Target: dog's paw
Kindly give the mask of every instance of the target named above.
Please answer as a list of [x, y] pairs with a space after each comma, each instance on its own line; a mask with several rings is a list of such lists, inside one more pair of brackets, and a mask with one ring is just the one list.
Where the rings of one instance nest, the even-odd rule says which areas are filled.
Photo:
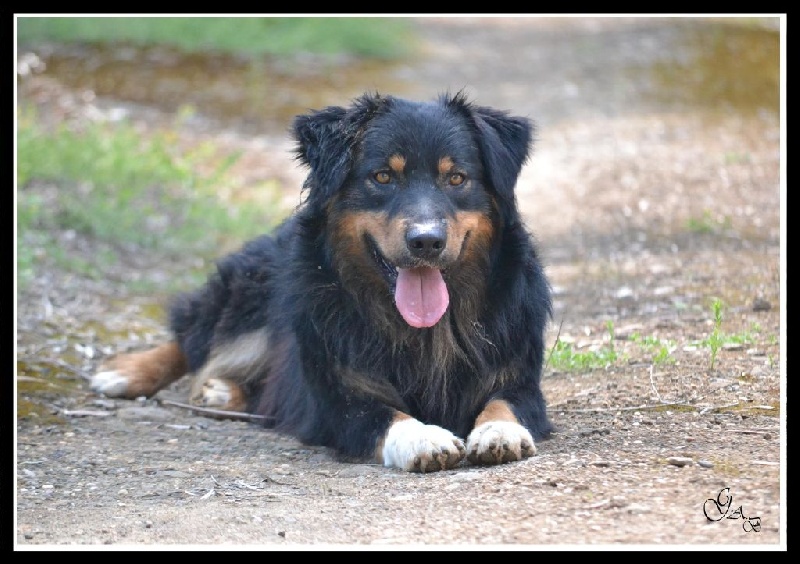
[[382, 453], [383, 457], [383, 464], [388, 467], [396, 467], [407, 471], [420, 472], [430, 472], [452, 468], [464, 458], [466, 450], [462, 440], [446, 429], [435, 425], [426, 425], [415, 419], [405, 419], [392, 424], [386, 436]]
[[208, 378], [198, 387], [194, 391], [191, 397], [191, 403], [197, 406], [205, 407], [230, 411], [244, 411], [246, 406], [246, 402], [243, 394], [240, 388], [234, 383], [227, 380], [216, 378]]
[[467, 441], [467, 456], [470, 463], [488, 465], [517, 461], [532, 456], [537, 452], [532, 436], [526, 428], [516, 423], [505, 421], [491, 421], [482, 424], [475, 428], [470, 434]]
[[130, 381], [128, 376], [122, 372], [115, 370], [104, 370], [97, 373], [91, 378], [90, 387], [94, 392], [103, 394], [110, 397], [128, 397], [130, 385]]

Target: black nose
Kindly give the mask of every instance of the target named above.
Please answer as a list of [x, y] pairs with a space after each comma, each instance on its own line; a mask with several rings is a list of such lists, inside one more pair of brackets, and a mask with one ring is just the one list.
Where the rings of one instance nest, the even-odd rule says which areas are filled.
[[406, 240], [407, 246], [412, 255], [417, 258], [428, 259], [432, 259], [438, 257], [444, 250], [447, 242], [445, 225], [440, 223], [431, 223], [429, 224], [419, 224], [411, 225], [406, 234]]

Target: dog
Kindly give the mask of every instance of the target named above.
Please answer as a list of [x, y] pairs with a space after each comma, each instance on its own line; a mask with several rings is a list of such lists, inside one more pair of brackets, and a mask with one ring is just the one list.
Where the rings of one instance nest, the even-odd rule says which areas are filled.
[[292, 127], [297, 161], [308, 168], [301, 205], [272, 233], [258, 237], [221, 260], [203, 288], [176, 296], [168, 311], [173, 340], [152, 349], [115, 356], [92, 377], [91, 389], [110, 397], [150, 397], [188, 373], [195, 377], [190, 400], [196, 405], [261, 415], [266, 426], [310, 444], [329, 447], [339, 461], [365, 461], [413, 472], [441, 471], [465, 464], [490, 465], [521, 460], [536, 454], [535, 443], [553, 432], [541, 386], [547, 325], [552, 316], [551, 291], [535, 240], [521, 221], [514, 190], [517, 178], [532, 149], [534, 124], [528, 119], [476, 104], [461, 91], [421, 102], [375, 93], [363, 94], [346, 107], [332, 106], [295, 117]]

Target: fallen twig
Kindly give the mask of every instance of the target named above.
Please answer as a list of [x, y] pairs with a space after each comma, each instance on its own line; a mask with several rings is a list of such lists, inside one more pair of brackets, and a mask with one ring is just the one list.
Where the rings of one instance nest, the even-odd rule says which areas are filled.
[[741, 434], [752, 435], [768, 435], [772, 436], [779, 432], [779, 430], [765, 430], [743, 429], [731, 429], [730, 432]]
[[161, 399], [158, 401], [163, 405], [169, 405], [191, 410], [198, 413], [220, 417], [256, 421], [261, 421], [271, 419], [271, 418], [264, 416], [255, 414], [201, 407], [169, 400]]
[[78, 417], [107, 417], [113, 414], [112, 412], [106, 411], [84, 410], [62, 410], [62, 414], [65, 416]]
[[696, 410], [701, 409], [690, 404], [680, 403], [662, 403], [655, 405], [645, 405], [633, 407], [596, 408], [592, 409], [565, 409], [554, 406], [549, 408], [550, 411], [556, 411], [562, 413], [601, 413], [621, 411], [634, 411], [641, 410], [662, 409], [668, 407], [675, 407], [690, 408]]
[[558, 342], [563, 324], [563, 319], [562, 319], [557, 332], [553, 345], [550, 350], [550, 354], [547, 356], [542, 372], [546, 370], [550, 360]]
[[654, 366], [652, 363], [650, 366], [649, 372], [649, 376], [651, 387], [657, 398], [659, 402], [663, 402], [663, 401], [655, 385], [654, 378], [653, 379]]

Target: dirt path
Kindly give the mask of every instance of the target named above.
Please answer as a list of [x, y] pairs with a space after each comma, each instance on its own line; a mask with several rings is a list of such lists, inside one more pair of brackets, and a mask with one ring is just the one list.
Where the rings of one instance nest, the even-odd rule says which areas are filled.
[[[532, 116], [540, 126], [535, 154], [518, 185], [518, 200], [542, 246], [556, 294], [556, 317], [550, 334], [584, 352], [613, 348], [621, 359], [608, 368], [579, 371], [548, 369], [543, 385], [558, 431], [531, 460], [493, 468], [466, 467], [431, 475], [408, 474], [374, 465], [339, 464], [323, 449], [307, 447], [244, 422], [211, 420], [162, 400], [184, 401], [180, 385], [148, 401], [114, 401], [92, 395], [83, 379], [105, 354], [165, 338], [151, 298], [115, 299], [112, 285], [48, 272], [18, 299], [18, 354], [48, 356], [65, 376], [64, 388], [17, 398], [45, 403], [49, 411], [17, 417], [16, 548], [51, 545], [191, 545], [287, 547], [396, 544], [465, 547], [607, 544], [786, 547], [785, 488], [781, 481], [782, 428], [780, 312], [780, 133], [778, 116], [772, 110], [705, 92], [702, 72], [670, 67], [666, 52], [678, 59], [691, 51], [669, 50], [677, 26], [657, 20], [467, 20], [422, 21], [429, 56], [394, 71], [410, 95], [426, 97], [465, 85], [478, 101]], [[300, 185], [283, 140], [273, 137], [266, 147], [243, 134], [230, 142], [242, 144], [248, 161]], [[711, 367], [711, 349], [697, 345], [713, 332], [712, 298], [725, 303], [724, 333], [743, 338], [720, 349]], [[727, 63], [745, 30], [722, 35], [733, 47], [717, 56]], [[646, 336], [671, 344], [666, 359], [642, 340]], [[710, 522], [704, 513], [721, 518], [717, 505], [731, 500], [727, 518]], [[169, 276], [171, 265], [136, 265]], [[688, 30], [681, 38], [708, 37], [707, 30]], [[79, 341], [88, 324], [93, 326], [90, 341]], [[340, 103], [358, 92], [344, 92]]]

